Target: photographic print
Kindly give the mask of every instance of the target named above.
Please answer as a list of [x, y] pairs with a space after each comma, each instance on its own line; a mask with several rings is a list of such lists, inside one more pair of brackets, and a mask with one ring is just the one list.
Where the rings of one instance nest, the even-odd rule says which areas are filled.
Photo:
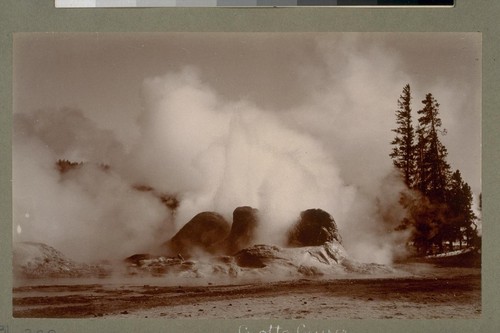
[[173, 318], [234, 319], [481, 319], [481, 33], [15, 33], [13, 48], [13, 99], [12, 160], [13, 184], [13, 316], [17, 318]]

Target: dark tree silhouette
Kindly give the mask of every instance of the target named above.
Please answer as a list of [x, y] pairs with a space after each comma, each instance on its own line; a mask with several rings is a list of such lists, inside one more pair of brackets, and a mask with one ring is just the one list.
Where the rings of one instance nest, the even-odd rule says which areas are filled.
[[442, 129], [442, 122], [439, 116], [439, 104], [431, 93], [426, 94], [422, 109], [418, 111], [419, 118], [416, 131], [412, 124], [410, 84], [406, 84], [398, 101], [398, 108], [396, 112], [396, 120], [397, 128], [391, 130], [397, 134], [392, 143], [393, 147], [390, 155], [394, 165], [400, 172], [409, 190], [401, 193], [400, 203], [406, 210], [407, 214], [396, 229], [408, 229], [412, 231], [409, 241], [421, 255], [445, 250], [446, 244], [451, 251], [458, 240], [460, 248], [465, 243], [470, 247], [480, 248], [480, 239], [478, 235], [476, 222], [477, 218], [472, 208], [473, 204], [473, 196], [470, 186], [463, 180], [459, 169], [452, 174], [450, 166], [446, 160], [447, 150], [439, 138], [446, 134], [446, 130]]
[[450, 172], [450, 167], [446, 160], [447, 154], [447, 149], [441, 142], [439, 136], [446, 134], [446, 130], [441, 129], [442, 123], [439, 117], [439, 104], [429, 92], [423, 102], [424, 108], [418, 111], [419, 116], [417, 132], [418, 138], [417, 148], [418, 152], [417, 167], [419, 171], [419, 176], [417, 182], [417, 188], [434, 203], [444, 203], [446, 200], [446, 190]]
[[55, 165], [58, 171], [62, 174], [63, 174], [71, 170], [79, 168], [83, 165], [83, 162], [74, 162], [64, 159], [58, 159]]
[[410, 85], [408, 83], [403, 89], [402, 93], [397, 101], [398, 105], [398, 109], [396, 111], [396, 123], [398, 127], [391, 130], [397, 134], [391, 144], [393, 147], [390, 156], [392, 158], [394, 166], [399, 169], [408, 188], [412, 188], [414, 184], [415, 172], [415, 160], [414, 131], [412, 122], [411, 95]]
[[453, 228], [449, 241], [458, 240], [461, 248], [464, 235], [468, 246], [470, 246], [474, 237], [475, 237], [477, 226], [475, 223], [477, 217], [472, 209], [473, 205], [473, 197], [471, 189], [467, 183], [463, 181], [460, 171], [456, 169], [451, 178], [448, 194], [449, 220], [451, 221]]

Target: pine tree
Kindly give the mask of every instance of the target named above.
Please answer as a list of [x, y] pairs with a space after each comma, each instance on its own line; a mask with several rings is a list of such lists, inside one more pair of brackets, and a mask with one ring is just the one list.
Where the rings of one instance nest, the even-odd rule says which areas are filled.
[[464, 182], [462, 189], [462, 194], [464, 198], [464, 221], [465, 233], [467, 241], [467, 245], [470, 246], [472, 245], [473, 241], [477, 236], [477, 226], [476, 222], [477, 218], [472, 208], [473, 204], [473, 194], [471, 188], [468, 184]]
[[406, 209], [406, 216], [402, 221], [401, 225], [396, 228], [396, 230], [402, 230], [411, 229], [411, 234], [410, 243], [412, 243], [418, 253], [422, 255], [426, 255], [433, 252], [433, 244], [438, 244], [441, 237], [440, 229], [445, 222], [445, 206], [431, 203], [428, 198], [422, 195], [418, 192], [409, 194], [402, 194], [400, 200], [401, 205]]
[[392, 142], [393, 148], [390, 156], [393, 160], [394, 166], [400, 170], [404, 179], [405, 184], [410, 188], [412, 188], [414, 183], [415, 167], [414, 129], [412, 124], [411, 103], [411, 92], [410, 85], [406, 84], [398, 101], [398, 108], [396, 111], [396, 122], [398, 127], [391, 130], [396, 133], [396, 136]]
[[439, 104], [429, 92], [423, 102], [424, 108], [418, 111], [419, 116], [417, 133], [418, 137], [417, 149], [419, 154], [418, 163], [419, 174], [417, 188], [434, 203], [444, 203], [446, 200], [446, 189], [450, 171], [450, 165], [446, 162], [447, 152], [446, 147], [442, 144], [439, 138], [439, 134], [446, 134], [446, 131], [441, 129], [442, 124], [439, 115]]
[[449, 209], [448, 216], [449, 226], [446, 231], [448, 241], [451, 243], [457, 240], [460, 242], [460, 247], [462, 244], [463, 236], [462, 232], [462, 228], [465, 224], [464, 222], [465, 218], [464, 211], [465, 202], [464, 197], [462, 192], [463, 186], [463, 181], [459, 170], [456, 170], [450, 178], [449, 187], [447, 195], [447, 204]]
[[424, 107], [417, 112], [419, 116], [416, 131], [413, 127], [411, 115], [411, 91], [408, 83], [399, 98], [396, 113], [397, 128], [392, 130], [397, 135], [391, 143], [392, 147], [391, 157], [394, 165], [401, 173], [408, 188], [415, 191], [401, 192], [400, 204], [406, 209], [406, 216], [396, 230], [410, 229], [412, 233], [410, 242], [420, 254], [433, 253], [437, 250], [442, 252], [447, 243], [451, 250], [456, 241], [462, 242], [466, 241], [468, 246], [472, 246], [480, 249], [480, 238], [478, 234], [476, 222], [477, 218], [472, 208], [473, 202], [473, 196], [470, 186], [463, 180], [459, 170], [452, 174], [450, 166], [446, 160], [447, 156], [447, 149], [441, 141], [441, 136], [446, 134], [446, 130], [442, 128], [442, 122], [439, 116], [439, 104], [430, 92], [422, 102]]
[[463, 236], [465, 236], [468, 246], [470, 246], [472, 240], [475, 236], [477, 227], [475, 223], [477, 217], [472, 209], [473, 205], [473, 195], [470, 187], [462, 178], [459, 170], [456, 170], [451, 177], [448, 193], [449, 221], [450, 220], [454, 227], [454, 231], [453, 235], [456, 236], [455, 240], [459, 240], [461, 246], [462, 244]]
[[416, 168], [414, 178], [414, 188], [418, 190], [422, 194], [426, 193], [427, 187], [425, 180], [427, 177], [426, 172], [426, 168], [424, 168], [424, 159], [425, 153], [426, 141], [424, 137], [423, 131], [420, 130], [420, 127], [418, 127], [416, 132], [418, 136], [415, 152], [416, 157], [415, 162]]

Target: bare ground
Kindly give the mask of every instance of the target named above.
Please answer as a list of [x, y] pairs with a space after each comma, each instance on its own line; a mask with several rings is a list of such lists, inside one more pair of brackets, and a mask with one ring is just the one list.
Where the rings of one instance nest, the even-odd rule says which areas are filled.
[[371, 318], [386, 319], [479, 318], [481, 314], [481, 276], [479, 268], [436, 267], [424, 264], [414, 264], [403, 267], [411, 275], [405, 277], [334, 279], [325, 280], [313, 279], [303, 279], [291, 281], [251, 283], [227, 285], [166, 286], [159, 284], [127, 284], [109, 283], [104, 280], [98, 284], [32, 285], [16, 286], [13, 291], [13, 301], [14, 317], [74, 318], [104, 317], [109, 318], [219, 318], [233, 319], [240, 318], [265, 319], [271, 318], [290, 319], [308, 318], [315, 319], [357, 319]]

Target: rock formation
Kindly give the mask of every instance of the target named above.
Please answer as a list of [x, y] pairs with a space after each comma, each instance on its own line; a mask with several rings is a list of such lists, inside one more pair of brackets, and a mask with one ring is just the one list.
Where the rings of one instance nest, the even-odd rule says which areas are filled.
[[85, 277], [104, 277], [110, 274], [110, 269], [101, 265], [91, 265], [82, 263], [78, 263], [70, 259], [60, 252], [52, 247], [42, 243], [28, 242], [20, 242], [13, 245], [13, 267], [14, 275], [19, 278], [62, 278]]
[[[382, 265], [360, 263], [350, 259], [342, 244], [334, 219], [326, 212], [320, 209], [310, 209], [302, 212], [299, 219], [288, 232], [288, 247], [272, 245], [255, 245], [255, 234], [259, 223], [258, 210], [248, 206], [244, 206], [234, 209], [232, 227], [220, 214], [213, 212], [203, 212], [196, 215], [173, 237], [165, 244], [168, 251], [162, 255], [136, 254], [124, 259], [121, 272], [128, 276], [143, 276], [214, 279], [215, 282], [225, 278], [276, 279], [291, 279], [303, 276], [333, 276], [351, 273], [362, 274], [392, 273], [392, 268]], [[112, 274], [108, 266], [76, 263], [52, 247], [41, 243], [17, 243], [14, 247], [14, 272], [17, 277], [31, 278], [100, 277]]]
[[389, 274], [395, 271], [391, 268], [384, 265], [359, 263], [349, 258], [347, 252], [337, 240], [325, 243], [320, 246], [309, 246], [289, 248], [283, 248], [275, 246], [265, 245], [256, 245], [242, 250], [235, 254], [234, 258], [236, 263], [241, 269], [240, 275], [251, 274], [258, 276], [273, 278], [279, 277], [288, 278], [292, 278], [302, 276], [337, 276], [351, 273], [362, 274]]
[[336, 241], [342, 244], [342, 241], [336, 224], [332, 216], [324, 210], [318, 209], [309, 209], [302, 212], [300, 218], [290, 230], [288, 234], [288, 246], [296, 247], [307, 246], [319, 246], [329, 242]]
[[214, 253], [214, 245], [227, 237], [230, 231], [230, 225], [220, 214], [213, 212], [203, 212], [198, 214], [182, 227], [166, 244], [168, 251], [170, 255], [177, 255], [179, 254], [186, 258], [193, 256], [197, 251], [201, 251], [210, 253]]
[[244, 206], [242, 207], [237, 207], [233, 213], [233, 220], [230, 232], [228, 236], [221, 244], [217, 244], [225, 254], [231, 255], [243, 249], [252, 245], [255, 239], [257, 229], [259, 222], [258, 210], [248, 206]]
[[235, 254], [235, 260], [238, 266], [242, 267], [257, 268], [262, 268], [267, 266], [271, 262], [276, 260], [285, 259], [279, 255], [281, 249], [276, 246], [265, 245], [259, 244], [261, 245], [255, 245], [249, 248], [244, 249]]

